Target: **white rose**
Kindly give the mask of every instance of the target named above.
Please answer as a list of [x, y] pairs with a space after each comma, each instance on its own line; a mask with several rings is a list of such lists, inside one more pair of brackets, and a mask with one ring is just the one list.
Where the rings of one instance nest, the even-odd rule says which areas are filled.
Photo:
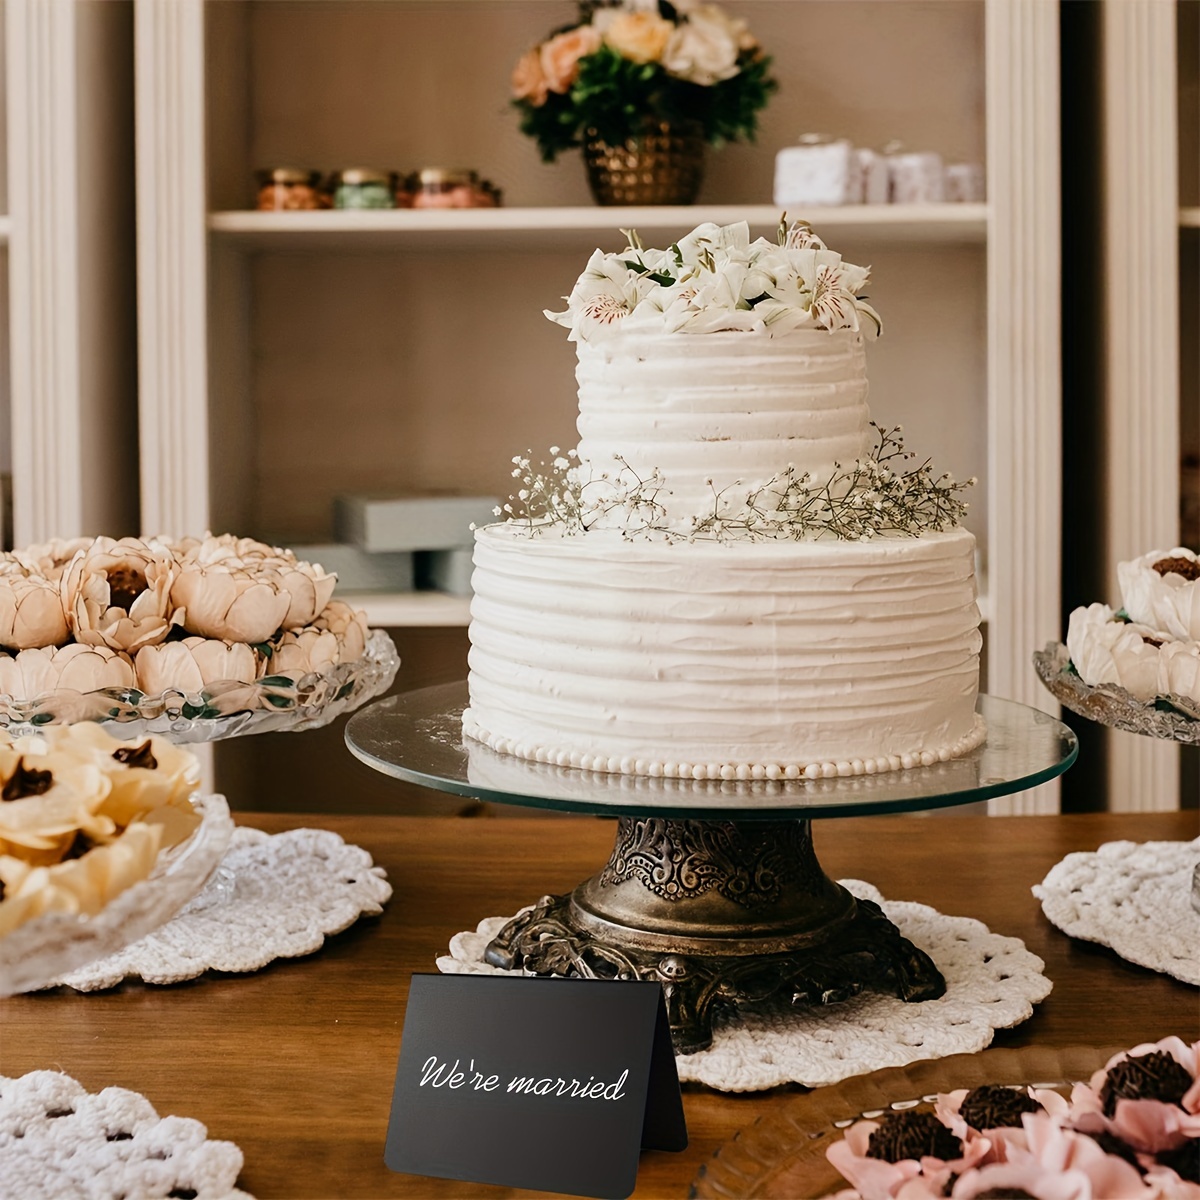
[[289, 594], [291, 602], [283, 623], [284, 629], [294, 629], [309, 625], [324, 609], [332, 596], [337, 580], [337, 574], [327, 574], [321, 566], [301, 561], [289, 566], [285, 565], [277, 569], [283, 586]]
[[132, 538], [121, 539], [97, 538], [85, 549], [78, 552], [62, 574], [59, 585], [68, 625], [77, 642], [135, 653], [144, 646], [164, 641], [174, 621], [170, 595], [176, 568], [170, 553], [163, 547]]
[[125, 688], [134, 686], [134, 669], [128, 657], [107, 647], [73, 643], [56, 649], [44, 648], [24, 649], [14, 656], [0, 656], [0, 694], [8, 695], [19, 701], [28, 701], [62, 690], [68, 690], [85, 693], [107, 688]]
[[1158, 694], [1181, 696], [1200, 703], [1200, 641], [1170, 641], [1163, 644], [1159, 652]]
[[14, 552], [14, 557], [22, 561], [30, 573], [36, 573], [56, 582], [67, 566], [78, 552], [92, 546], [93, 538], [60, 539], [56, 538], [45, 543], [35, 544]]
[[231, 642], [219, 639], [208, 639], [200, 637], [188, 637], [183, 639], [181, 644], [187, 648], [200, 673], [203, 682], [206, 686], [219, 682], [234, 681], [249, 683], [254, 681], [259, 673], [257, 657], [252, 647], [244, 642]]
[[661, 61], [665, 70], [676, 77], [704, 86], [709, 86], [739, 74], [737, 61], [739, 50], [738, 44], [741, 32], [715, 5], [701, 5], [688, 13], [686, 20], [677, 26], [668, 41]]
[[323, 672], [327, 667], [340, 661], [340, 645], [338, 637], [331, 631], [312, 628], [298, 631], [285, 631], [272, 646], [272, 654], [263, 667], [264, 675], [285, 676], [297, 681], [312, 672]]
[[1181, 546], [1168, 551], [1155, 550], [1132, 561], [1118, 564], [1118, 575], [1123, 605], [1132, 620], [1166, 632], [1173, 638], [1188, 641], [1200, 640], [1200, 561], [1192, 551]]
[[266, 642], [282, 625], [292, 604], [292, 597], [277, 572], [269, 569], [258, 571], [227, 567], [219, 563], [209, 566], [190, 564], [181, 568], [172, 589], [172, 602], [180, 609], [179, 618], [187, 632], [205, 637], [252, 643]]
[[182, 562], [210, 565], [218, 563], [232, 567], [248, 567], [256, 564], [274, 566], [295, 564], [297, 560], [292, 551], [269, 545], [255, 539], [228, 534], [215, 536], [207, 532], [202, 539], [186, 538], [172, 544], [176, 557]]
[[369, 629], [365, 612], [361, 610], [355, 610], [343, 602], [334, 600], [330, 602], [314, 623], [315, 628], [330, 630], [337, 638], [340, 646], [339, 660], [345, 662], [359, 661], [364, 657]]
[[1113, 620], [1112, 610], [1101, 603], [1072, 611], [1068, 622], [1067, 645], [1071, 660], [1083, 681], [1090, 686], [1114, 684], [1123, 688], [1140, 700], [1151, 700], [1158, 694], [1159, 653], [1157, 646], [1145, 640], [1155, 638], [1155, 631], [1144, 626]]
[[178, 641], [143, 647], [136, 655], [135, 666], [138, 688], [149, 696], [158, 697], [170, 690], [193, 696], [202, 691], [205, 681], [199, 665], [184, 642]]
[[0, 646], [15, 649], [56, 646], [67, 641], [69, 633], [59, 588], [56, 583], [38, 576], [29, 577], [14, 574], [0, 576]]

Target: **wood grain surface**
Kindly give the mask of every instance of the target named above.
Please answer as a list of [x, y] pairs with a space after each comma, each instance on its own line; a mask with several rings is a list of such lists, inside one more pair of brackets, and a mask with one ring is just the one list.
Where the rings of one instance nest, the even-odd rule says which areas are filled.
[[[95, 995], [58, 990], [0, 1001], [0, 1074], [13, 1077], [34, 1069], [62, 1069], [93, 1091], [112, 1085], [138, 1090], [160, 1111], [202, 1120], [212, 1137], [234, 1140], [246, 1154], [240, 1185], [257, 1197], [494, 1197], [539, 1194], [390, 1173], [382, 1157], [409, 977], [413, 971], [433, 971], [451, 936], [487, 916], [509, 914], [544, 893], [568, 889], [604, 864], [612, 844], [613, 822], [589, 818], [501, 820], [423, 817], [240, 814], [240, 821], [272, 832], [304, 825], [325, 827], [364, 847], [385, 867], [396, 892], [382, 917], [362, 920], [308, 959], [280, 962], [249, 976], [213, 975], [169, 988], [129, 984]], [[869, 879], [888, 897], [928, 903], [949, 914], [974, 916], [1002, 934], [1019, 936], [1044, 962], [1055, 989], [1023, 1026], [996, 1034], [996, 1046], [1132, 1044], [1173, 1033], [1190, 1041], [1200, 1037], [1200, 992], [1183, 984], [1126, 963], [1104, 949], [1072, 941], [1046, 922], [1030, 890], [1063, 855], [1114, 840], [1182, 840], [1197, 836], [1196, 812], [1035, 817], [874, 817], [814, 822], [817, 851], [829, 875]], [[685, 1197], [699, 1167], [738, 1130], [779, 1105], [792, 1090], [736, 1096], [688, 1085], [684, 1097], [691, 1146], [684, 1154], [643, 1153], [636, 1197]], [[516, 1154], [536, 1153], [537, 1133], [531, 1129], [529, 1145], [513, 1147]]]

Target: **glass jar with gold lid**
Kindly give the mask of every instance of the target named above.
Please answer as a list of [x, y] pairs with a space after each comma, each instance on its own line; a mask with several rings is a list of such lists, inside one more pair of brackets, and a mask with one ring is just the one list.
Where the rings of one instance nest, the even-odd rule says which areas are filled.
[[320, 172], [311, 169], [288, 167], [278, 167], [256, 171], [257, 188], [256, 207], [258, 211], [310, 211], [328, 207], [328, 201], [321, 188]]
[[453, 208], [474, 207], [474, 190], [471, 172], [430, 167], [422, 169], [418, 174], [418, 183], [413, 199], [413, 208]]
[[347, 168], [334, 173], [331, 182], [333, 207], [337, 209], [390, 209], [395, 207], [396, 177], [394, 173], [368, 168]]

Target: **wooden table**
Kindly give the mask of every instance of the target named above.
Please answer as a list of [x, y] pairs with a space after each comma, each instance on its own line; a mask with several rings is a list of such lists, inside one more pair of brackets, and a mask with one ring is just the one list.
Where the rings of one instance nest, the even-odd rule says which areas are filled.
[[[240, 1185], [258, 1197], [495, 1197], [535, 1193], [392, 1174], [381, 1159], [410, 973], [432, 971], [450, 936], [487, 916], [508, 914], [545, 892], [568, 889], [607, 860], [613, 823], [593, 818], [480, 819], [241, 814], [240, 821], [271, 831], [319, 824], [364, 847], [385, 867], [396, 892], [382, 918], [362, 920], [308, 959], [277, 963], [250, 976], [211, 976], [168, 988], [131, 984], [89, 996], [63, 990], [0, 1001], [0, 1075], [15, 1076], [40, 1067], [62, 1069], [93, 1091], [114, 1084], [144, 1093], [161, 1113], [197, 1117], [213, 1137], [234, 1140], [246, 1154]], [[997, 1034], [995, 1045], [1133, 1044], [1173, 1033], [1190, 1041], [1200, 1037], [1200, 1000], [1194, 988], [1130, 965], [1103, 949], [1071, 941], [1046, 922], [1030, 890], [1064, 854], [1114, 840], [1183, 840], [1197, 836], [1197, 814], [1189, 813], [1044, 817], [878, 817], [814, 822], [818, 853], [828, 874], [868, 879], [887, 896], [932, 904], [944, 912], [980, 918], [997, 932], [1021, 937], [1044, 961], [1055, 990], [1025, 1025]], [[728, 1138], [787, 1097], [788, 1089], [738, 1097], [688, 1085], [684, 1099], [691, 1143], [685, 1154], [644, 1153], [636, 1197], [684, 1197], [700, 1165]]]

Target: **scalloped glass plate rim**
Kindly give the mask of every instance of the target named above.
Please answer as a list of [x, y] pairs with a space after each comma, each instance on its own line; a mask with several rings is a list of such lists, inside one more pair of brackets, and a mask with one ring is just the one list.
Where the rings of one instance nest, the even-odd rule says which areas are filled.
[[186, 841], [161, 853], [150, 873], [113, 897], [101, 911], [91, 916], [60, 912], [46, 913], [27, 922], [0, 939], [0, 997], [38, 990], [71, 971], [113, 953], [162, 926], [204, 887], [226, 853], [235, 826], [226, 799], [218, 794], [200, 794], [192, 798], [202, 822]]
[[[61, 722], [57, 715], [73, 707], [78, 715], [73, 719], [97, 721], [117, 737], [129, 724], [144, 723], [146, 733], [191, 734], [187, 741], [211, 740], [256, 731], [260, 725], [310, 727], [324, 723], [346, 709], [342, 701], [352, 701], [355, 707], [383, 693], [393, 680], [400, 661], [393, 640], [381, 629], [370, 630], [363, 658], [350, 662], [339, 662], [295, 680], [282, 676], [268, 676], [250, 683], [233, 680], [215, 681], [198, 694], [170, 688], [155, 696], [125, 688], [98, 689], [86, 693], [63, 688], [24, 702], [0, 696], [0, 727], [16, 737]], [[238, 706], [227, 712], [219, 711], [218, 704], [228, 696]], [[330, 687], [337, 688], [332, 697], [327, 694]], [[247, 707], [254, 700], [260, 707]]]
[[700, 1169], [688, 1193], [695, 1200], [740, 1200], [825, 1196], [849, 1186], [825, 1156], [825, 1149], [852, 1122], [892, 1108], [911, 1108], [938, 1093], [987, 1084], [1063, 1086], [1075, 1081], [1084, 1081], [1128, 1046], [1079, 1046], [1056, 1047], [1034, 1046], [1019, 1048], [998, 1048], [922, 1061], [854, 1077], [787, 1100], [727, 1140]]
[[1200, 715], [1192, 715], [1193, 707], [1200, 714], [1200, 706], [1190, 698], [1174, 695], [1162, 695], [1152, 702], [1140, 700], [1116, 684], [1088, 685], [1075, 672], [1068, 670], [1070, 658], [1065, 644], [1051, 642], [1041, 651], [1034, 651], [1033, 660], [1038, 677], [1055, 698], [1073, 712], [1099, 723], [1127, 731], [1188, 744], [1200, 744]]

